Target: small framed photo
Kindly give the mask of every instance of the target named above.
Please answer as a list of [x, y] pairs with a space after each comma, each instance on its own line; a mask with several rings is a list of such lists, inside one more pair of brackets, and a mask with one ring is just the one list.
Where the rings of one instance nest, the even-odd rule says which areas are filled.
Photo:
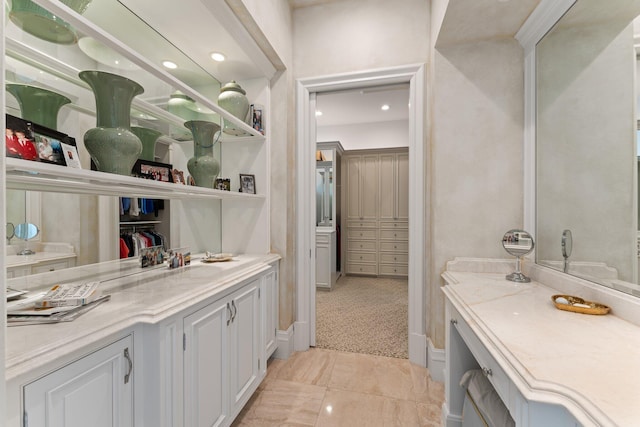
[[6, 152], [8, 157], [20, 158], [27, 160], [38, 161], [55, 164], [63, 166], [68, 166], [62, 148], [62, 144], [66, 144], [75, 148], [76, 144], [75, 139], [65, 134], [29, 121], [13, 116], [6, 114], [5, 140]]
[[185, 180], [183, 171], [178, 170], [173, 168], [172, 173], [173, 182], [179, 184], [186, 185], [186, 181]]
[[259, 104], [252, 104], [250, 108], [251, 124], [252, 127], [264, 135], [265, 134], [264, 123], [264, 107]]
[[64, 143], [60, 143], [65, 162], [68, 167], [81, 168], [79, 157], [76, 146]]
[[251, 174], [240, 174], [240, 192], [245, 193], [252, 194], [256, 194], [255, 175]]
[[215, 182], [215, 188], [219, 190], [230, 191], [231, 189], [230, 179], [228, 178], [217, 178]]
[[144, 160], [138, 159], [135, 164], [132, 171], [133, 176], [165, 182], [173, 182], [172, 165]]

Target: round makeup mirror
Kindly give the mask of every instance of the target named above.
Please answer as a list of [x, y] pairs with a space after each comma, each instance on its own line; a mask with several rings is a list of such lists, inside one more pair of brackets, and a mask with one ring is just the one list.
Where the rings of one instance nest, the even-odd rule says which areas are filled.
[[6, 224], [6, 234], [7, 244], [10, 244], [11, 239], [15, 236], [15, 227], [13, 223], [9, 222], [7, 223]]
[[562, 254], [565, 259], [567, 259], [571, 256], [572, 250], [572, 235], [571, 230], [567, 229], [563, 231], [562, 235], [561, 246], [562, 250]]
[[14, 234], [16, 238], [20, 239], [25, 241], [25, 249], [18, 253], [18, 255], [31, 255], [35, 253], [26, 246], [26, 242], [31, 239], [37, 236], [39, 232], [39, 230], [35, 224], [29, 223], [21, 223], [15, 226]]
[[521, 258], [531, 252], [534, 248], [534, 241], [532, 236], [526, 231], [517, 229], [513, 229], [506, 232], [503, 237], [502, 244], [507, 253], [516, 257], [516, 271], [506, 276], [506, 279], [512, 281], [522, 283], [530, 282], [530, 278], [526, 277], [521, 271]]

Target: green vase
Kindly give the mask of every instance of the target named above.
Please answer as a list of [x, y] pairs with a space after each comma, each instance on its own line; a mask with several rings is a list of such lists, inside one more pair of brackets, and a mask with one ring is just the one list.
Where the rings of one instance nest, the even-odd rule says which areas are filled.
[[139, 159], [150, 161], [155, 161], [155, 149], [156, 143], [159, 137], [163, 135], [162, 133], [156, 130], [142, 127], [131, 127], [131, 131], [141, 140], [142, 144], [142, 152], [139, 156]]
[[[249, 102], [246, 96], [246, 91], [238, 84], [233, 80], [222, 87], [218, 99], [218, 105], [242, 121], [246, 122], [250, 107]], [[247, 134], [244, 130], [238, 129], [234, 123], [225, 119], [224, 122], [224, 133], [238, 136]]]
[[67, 97], [51, 91], [37, 87], [27, 85], [15, 84], [7, 84], [5, 89], [16, 98], [20, 106], [21, 114], [22, 118], [28, 121], [39, 124], [57, 131], [57, 121], [58, 113], [61, 107], [72, 101]]
[[215, 182], [220, 170], [220, 165], [217, 159], [213, 157], [214, 138], [215, 134], [220, 130], [220, 125], [212, 122], [199, 120], [194, 120], [183, 123], [191, 132], [193, 136], [194, 146], [194, 157], [188, 160], [187, 167], [189, 172], [194, 179], [196, 186], [211, 188], [215, 188]]
[[132, 101], [135, 96], [143, 93], [144, 89], [137, 83], [125, 77], [101, 71], [81, 71], [78, 76], [89, 85], [93, 91], [96, 103], [97, 127], [87, 131], [84, 136], [85, 147], [91, 156], [99, 171], [125, 175], [130, 175], [132, 169], [142, 150], [142, 144], [140, 140], [130, 129], [130, 112]]
[[[37, 37], [47, 41], [59, 44], [73, 44], [77, 42], [78, 38], [76, 31], [70, 24], [56, 16], [44, 8], [36, 4], [30, 0], [13, 0], [9, 17], [16, 25], [24, 31]], [[61, 2], [80, 14], [83, 14], [91, 0], [61, 0]]]

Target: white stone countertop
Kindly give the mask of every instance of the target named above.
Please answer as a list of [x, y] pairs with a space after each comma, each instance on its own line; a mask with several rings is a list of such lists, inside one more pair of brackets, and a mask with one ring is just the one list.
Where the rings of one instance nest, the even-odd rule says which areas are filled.
[[36, 265], [43, 262], [47, 262], [61, 260], [76, 258], [76, 253], [52, 252], [36, 252], [35, 254], [29, 255], [6, 255], [6, 266], [9, 268], [19, 267]]
[[[10, 380], [81, 349], [85, 346], [140, 323], [157, 323], [185, 309], [216, 295], [222, 297], [234, 291], [245, 279], [268, 269], [270, 264], [280, 259], [278, 255], [268, 254], [264, 255], [235, 255], [231, 261], [205, 264], [195, 258], [189, 266], [173, 270], [162, 267], [117, 279], [113, 279], [115, 262], [62, 270], [57, 275], [56, 281], [66, 280], [64, 274], [70, 275], [75, 271], [81, 271], [85, 279], [105, 281], [100, 285], [104, 294], [111, 294], [111, 299], [70, 322], [24, 326], [14, 326], [6, 328], [6, 381]], [[37, 289], [36, 284], [44, 285], [47, 275], [27, 276], [21, 283], [32, 289]], [[124, 262], [120, 270], [127, 271], [133, 270]], [[94, 275], [88, 275], [93, 270]]]
[[502, 366], [509, 377], [527, 400], [559, 404], [567, 408], [582, 425], [607, 426], [640, 426], [640, 327], [616, 316], [614, 306], [611, 313], [605, 316], [580, 314], [556, 309], [551, 300], [551, 295], [564, 293], [537, 282], [519, 284], [505, 280], [504, 274], [470, 273], [447, 271], [443, 275], [447, 283], [444, 292], [482, 342]]

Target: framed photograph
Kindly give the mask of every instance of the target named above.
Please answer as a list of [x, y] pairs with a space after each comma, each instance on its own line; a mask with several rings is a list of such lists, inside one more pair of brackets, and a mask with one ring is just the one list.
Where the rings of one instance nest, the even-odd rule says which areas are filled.
[[75, 139], [65, 134], [49, 128], [6, 114], [5, 140], [6, 154], [9, 157], [20, 158], [25, 160], [38, 161], [66, 166], [68, 165], [63, 152], [62, 143], [75, 148], [77, 157], [77, 152]]
[[179, 184], [186, 185], [186, 184], [183, 171], [178, 170], [173, 168], [172, 173], [173, 182]]
[[252, 194], [256, 194], [255, 175], [249, 174], [240, 174], [240, 192], [245, 193]]
[[258, 131], [264, 135], [265, 134], [264, 123], [264, 109], [262, 105], [256, 104], [252, 104], [250, 109], [251, 125], [254, 129]]
[[228, 178], [217, 178], [215, 182], [215, 188], [219, 190], [230, 191], [231, 189], [230, 179]]
[[173, 182], [172, 165], [144, 160], [138, 159], [135, 164], [132, 171], [132, 175], [137, 177], [165, 182]]
[[68, 167], [81, 168], [79, 157], [76, 146], [74, 146], [64, 143], [60, 143], [65, 162]]

